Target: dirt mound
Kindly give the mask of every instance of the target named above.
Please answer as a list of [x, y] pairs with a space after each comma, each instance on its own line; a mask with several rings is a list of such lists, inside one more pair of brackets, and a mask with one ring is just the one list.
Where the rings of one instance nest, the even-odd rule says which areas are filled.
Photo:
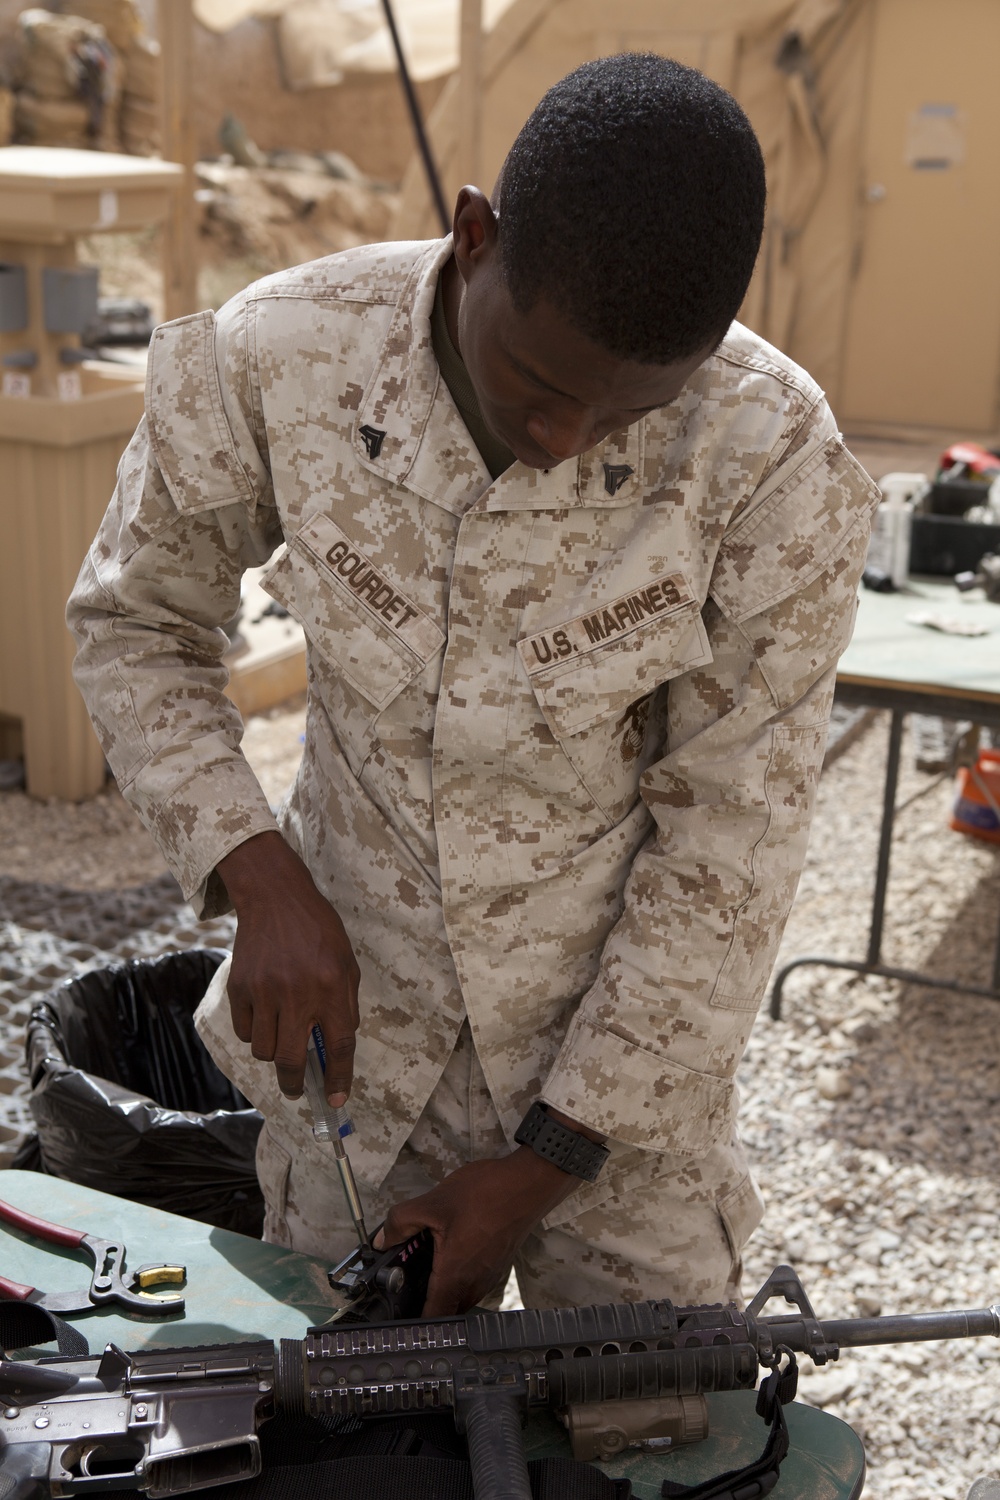
[[300, 165], [292, 169], [269, 166], [254, 168], [215, 162], [198, 163], [201, 245], [208, 261], [251, 259], [263, 273], [385, 237], [399, 196], [359, 180], [334, 178], [318, 163], [311, 169], [306, 157]]

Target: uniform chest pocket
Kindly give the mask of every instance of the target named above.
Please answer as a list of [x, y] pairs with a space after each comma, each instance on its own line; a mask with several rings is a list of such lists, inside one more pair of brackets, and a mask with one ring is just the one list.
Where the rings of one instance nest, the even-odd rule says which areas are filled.
[[712, 654], [697, 602], [681, 575], [672, 575], [520, 641], [517, 647], [539, 710], [559, 747], [596, 802], [611, 820], [618, 822], [638, 798], [639, 777], [659, 752], [665, 730], [665, 698], [654, 691], [676, 676], [712, 661]]
[[302, 623], [309, 643], [322, 658], [377, 710], [383, 710], [427, 665], [444, 646], [445, 634], [329, 517], [319, 516], [307, 521], [291, 540], [286, 553], [263, 580], [261, 585]]

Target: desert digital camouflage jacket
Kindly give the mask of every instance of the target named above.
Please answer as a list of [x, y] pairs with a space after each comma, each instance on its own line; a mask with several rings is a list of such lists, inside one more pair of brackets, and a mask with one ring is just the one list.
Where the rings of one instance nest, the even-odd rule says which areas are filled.
[[[116, 492], [70, 603], [80, 681], [119, 785], [160, 844], [186, 894], [204, 915], [225, 908], [216, 862], [276, 819], [240, 751], [241, 722], [226, 698], [222, 624], [236, 612], [242, 571], [277, 555], [265, 587], [305, 625], [310, 700], [302, 770], [276, 820], [346, 922], [362, 971], [353, 1153], [362, 1179], [380, 1182], [444, 1067], [465, 1014], [508, 1137], [536, 1096], [613, 1137], [616, 1169], [566, 1201], [576, 1213], [647, 1167], [653, 1153], [694, 1159], [733, 1135], [734, 1078], [796, 887], [825, 739], [835, 663], [849, 638], [876, 490], [844, 447], [821, 393], [800, 369], [738, 324], [673, 404], [547, 473], [515, 465], [492, 484], [435, 364], [429, 329], [436, 279], [451, 242], [364, 247], [267, 278], [224, 307], [160, 327], [151, 344], [146, 416], [122, 460]], [[296, 1111], [215, 1016], [240, 1086], [268, 1110]]]

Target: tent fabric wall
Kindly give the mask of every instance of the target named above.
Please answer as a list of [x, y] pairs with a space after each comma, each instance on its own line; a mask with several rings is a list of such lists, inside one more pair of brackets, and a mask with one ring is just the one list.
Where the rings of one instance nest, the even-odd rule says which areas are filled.
[[808, 0], [755, 36], [743, 38], [733, 91], [743, 104], [760, 136], [768, 167], [769, 205], [761, 257], [742, 315], [751, 326], [802, 363], [833, 396], [838, 386], [847, 298], [860, 230], [858, 208], [866, 65], [872, 8], [868, 0], [822, 3]]
[[775, 325], [772, 341], [784, 336], [801, 363], [834, 395], [837, 389], [851, 276], [859, 246], [862, 139], [867, 58], [872, 10], [867, 0], [855, 0], [812, 44], [817, 84], [818, 129], [825, 153], [824, 179], [815, 202], [790, 253], [795, 262], [799, 304], [793, 308], [786, 333]]
[[[760, 136], [768, 168], [769, 202], [763, 249], [742, 315], [760, 333], [792, 354], [834, 394], [839, 374], [845, 307], [858, 228], [857, 203], [871, 0], [620, 0], [612, 9], [602, 0], [516, 0], [484, 39], [480, 186], [491, 188], [512, 139], [545, 90], [583, 60], [625, 50], [653, 50], [705, 71], [740, 99]], [[454, 78], [446, 87], [428, 125], [449, 197], [462, 185], [453, 176], [458, 156], [457, 87]], [[408, 169], [395, 233], [404, 238], [432, 236], [437, 230], [420, 164], [414, 160]]]

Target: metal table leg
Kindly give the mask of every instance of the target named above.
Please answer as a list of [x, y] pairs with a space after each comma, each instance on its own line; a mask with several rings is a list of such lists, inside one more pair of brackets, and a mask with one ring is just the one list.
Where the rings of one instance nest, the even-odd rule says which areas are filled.
[[1000, 1000], [1000, 931], [998, 935], [991, 987], [969, 985], [928, 976], [915, 971], [884, 966], [880, 960], [886, 897], [888, 883], [903, 725], [906, 710], [894, 709], [891, 716], [887, 755], [882, 817], [867, 955], [864, 961], [839, 960], [819, 955], [803, 956], [784, 965], [775, 977], [770, 999], [769, 1014], [773, 1020], [780, 1020], [782, 1012], [782, 993], [786, 978], [794, 970], [805, 965], [821, 966], [894, 979], [910, 984]]
[[887, 755], [882, 816], [867, 958], [866, 962], [873, 966], [879, 963], [889, 871], [904, 717], [903, 711], [894, 710], [891, 716]]

